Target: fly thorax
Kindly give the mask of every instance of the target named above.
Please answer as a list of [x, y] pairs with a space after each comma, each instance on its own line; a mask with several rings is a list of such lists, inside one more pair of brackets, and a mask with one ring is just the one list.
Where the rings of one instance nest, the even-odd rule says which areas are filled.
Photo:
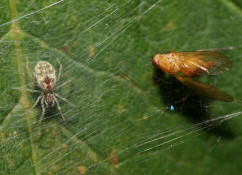
[[164, 54], [163, 59], [160, 60], [161, 69], [165, 72], [169, 74], [177, 74], [180, 70], [179, 66], [180, 64], [180, 63], [175, 54], [170, 53], [168, 54]]

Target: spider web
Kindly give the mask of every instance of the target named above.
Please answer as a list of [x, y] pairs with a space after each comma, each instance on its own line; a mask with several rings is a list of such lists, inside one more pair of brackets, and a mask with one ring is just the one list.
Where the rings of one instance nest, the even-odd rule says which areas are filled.
[[[19, 1], [11, 0], [7, 2], [0, 2], [0, 73], [0, 99], [0, 123], [0, 174], [66, 174], [70, 175], [93, 174], [160, 174], [182, 174], [207, 174], [217, 170], [216, 174], [239, 173], [240, 153], [241, 141], [241, 102], [242, 92], [240, 88], [241, 83], [240, 79], [242, 72], [240, 68], [242, 16], [239, 7], [229, 1], [208, 0], [200, 2], [186, 1], [153, 0], [149, 1], [142, 0], [98, 1], [76, 1], [72, 0], [48, 1]], [[187, 51], [210, 48], [220, 48], [229, 46], [233, 49], [220, 51], [228, 56], [234, 64], [230, 71], [213, 77], [200, 77], [202, 81], [219, 88], [233, 96], [235, 100], [231, 103], [211, 101], [197, 95], [173, 78], [154, 68], [151, 62], [152, 57], [159, 52], [173, 49], [177, 51]], [[40, 94], [27, 91], [27, 89], [39, 90], [33, 77], [33, 69], [38, 61], [43, 60], [50, 62], [55, 68], [58, 74], [58, 58], [63, 66], [61, 77], [56, 84], [55, 91], [78, 107], [74, 107], [63, 101], [59, 100], [62, 111], [67, 121], [63, 121], [56, 106], [48, 108], [43, 121], [39, 122], [42, 111], [39, 105], [35, 108], [31, 108]], [[196, 13], [190, 10], [197, 9]], [[228, 161], [233, 156], [233, 161]]]

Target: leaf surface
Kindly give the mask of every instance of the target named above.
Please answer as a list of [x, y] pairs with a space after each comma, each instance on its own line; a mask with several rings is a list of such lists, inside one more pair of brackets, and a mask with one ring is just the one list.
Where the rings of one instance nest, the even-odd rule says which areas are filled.
[[[62, 175], [91, 174], [151, 174], [197, 174], [240, 174], [242, 135], [241, 103], [242, 51], [241, 35], [242, 21], [241, 4], [226, 0], [205, 0], [201, 1], [187, 0], [139, 0], [135, 1], [127, 0], [114, 1], [106, 0], [80, 1], [68, 0], [52, 1], [54, 0], [22, 1], [11, 0], [0, 2], [0, 107], [0, 175], [28, 175], [55, 174]], [[234, 49], [220, 51], [231, 60], [233, 65], [230, 71], [213, 77], [204, 77], [203, 81], [232, 95], [235, 99], [233, 103], [212, 102], [197, 96], [172, 77], [165, 75], [160, 71], [155, 69], [151, 62], [153, 56], [163, 50], [164, 52], [172, 49], [179, 52], [215, 48], [221, 48], [230, 46]], [[60, 104], [64, 115], [67, 120], [63, 121], [56, 106], [47, 110], [44, 121], [39, 125], [38, 121], [41, 115], [41, 107], [31, 108], [39, 94], [29, 92], [24, 89], [37, 89], [33, 75], [33, 69], [38, 61], [43, 60], [50, 62], [58, 72], [58, 58], [63, 66], [62, 75], [56, 86], [55, 91], [77, 106], [76, 108], [60, 100]], [[175, 110], [169, 110], [172, 104]]]

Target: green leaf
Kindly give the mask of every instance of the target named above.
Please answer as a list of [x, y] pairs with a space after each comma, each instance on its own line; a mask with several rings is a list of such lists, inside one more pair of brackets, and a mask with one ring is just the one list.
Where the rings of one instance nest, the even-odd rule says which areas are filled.
[[[241, 103], [242, 49], [241, 37], [242, 19], [241, 3], [231, 0], [151, 0], [87, 1], [64, 0], [56, 1], [22, 1], [10, 0], [0, 2], [0, 108], [0, 175], [27, 175], [56, 174], [60, 175], [101, 174], [168, 174], [214, 174], [219, 175], [240, 174], [242, 135]], [[192, 51], [202, 49], [221, 48], [230, 46], [233, 50], [221, 50], [233, 63], [232, 69], [220, 75], [209, 77], [201, 77], [203, 82], [221, 89], [236, 99], [231, 103], [213, 101], [196, 95], [172, 77], [154, 68], [151, 61], [155, 54], [172, 50], [179, 51]], [[33, 75], [33, 68], [39, 60], [49, 61], [59, 73], [58, 58], [63, 66], [61, 78], [57, 82], [55, 91], [77, 107], [73, 107], [59, 98], [61, 109], [67, 121], [63, 121], [56, 105], [48, 108], [42, 122], [38, 122], [42, 113], [41, 105], [32, 108], [40, 93], [31, 93], [26, 89], [39, 90]], [[169, 108], [174, 105], [174, 111]]]

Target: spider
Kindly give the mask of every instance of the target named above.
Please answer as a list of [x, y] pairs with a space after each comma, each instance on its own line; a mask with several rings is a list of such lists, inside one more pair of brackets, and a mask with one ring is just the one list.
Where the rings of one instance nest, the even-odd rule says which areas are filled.
[[[38, 61], [34, 69], [34, 76], [38, 87], [41, 89], [41, 94], [39, 95], [31, 109], [35, 108], [40, 101], [42, 112], [39, 122], [41, 122], [42, 121], [45, 114], [46, 108], [48, 108], [50, 104], [53, 108], [56, 102], [56, 104], [58, 109], [61, 115], [63, 120], [65, 120], [65, 117], [63, 116], [61, 108], [59, 103], [58, 98], [66, 102], [72, 106], [76, 107], [75, 105], [70, 102], [65, 98], [54, 92], [54, 88], [56, 84], [56, 82], [60, 79], [61, 75], [62, 68], [62, 64], [57, 60], [59, 64], [58, 78], [57, 76], [56, 78], [56, 73], [55, 69], [49, 62], [45, 61]], [[36, 92], [40, 92], [39, 90], [24, 89], [18, 88], [12, 88], [15, 89], [24, 90], [29, 91], [34, 93]], [[70, 80], [57, 87], [58, 88], [70, 82]]]

